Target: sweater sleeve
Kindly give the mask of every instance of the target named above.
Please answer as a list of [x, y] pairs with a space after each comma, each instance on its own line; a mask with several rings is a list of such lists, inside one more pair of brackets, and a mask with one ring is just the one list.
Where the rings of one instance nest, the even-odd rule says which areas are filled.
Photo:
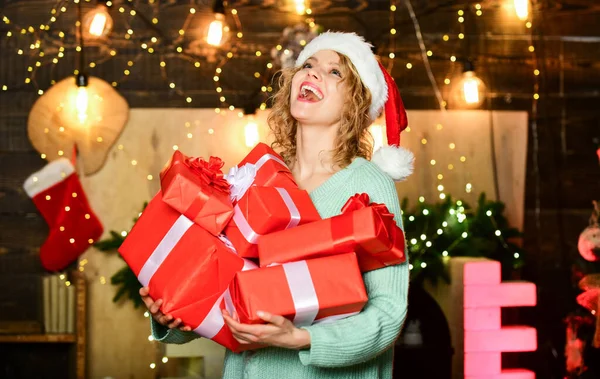
[[[357, 315], [328, 324], [316, 324], [304, 328], [309, 332], [311, 339], [311, 347], [298, 352], [302, 364], [324, 367], [339, 367], [348, 366], [367, 361], [390, 348], [397, 338], [406, 317], [409, 276], [408, 262], [403, 264], [392, 266], [364, 273], [363, 277], [369, 300], [362, 312]], [[368, 187], [363, 192], [367, 192], [372, 202], [384, 203], [395, 216], [396, 223], [402, 227], [400, 206], [394, 184], [388, 177], [383, 178], [379, 176], [372, 180], [364, 180], [365, 184], [359, 187]]]
[[184, 344], [189, 342], [195, 339], [201, 337], [193, 332], [185, 332], [178, 329], [177, 328], [171, 329], [160, 324], [153, 319], [151, 319], [151, 329], [152, 335], [155, 340], [163, 343], [176, 344]]

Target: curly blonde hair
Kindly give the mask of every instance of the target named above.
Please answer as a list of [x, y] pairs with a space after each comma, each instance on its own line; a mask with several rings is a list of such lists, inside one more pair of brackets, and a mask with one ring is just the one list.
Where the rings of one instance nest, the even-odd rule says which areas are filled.
[[[345, 102], [342, 111], [339, 130], [336, 137], [335, 146], [333, 150], [333, 162], [336, 167], [343, 168], [349, 165], [356, 156], [371, 159], [373, 140], [368, 128], [371, 123], [369, 115], [369, 109], [372, 99], [370, 91], [364, 86], [356, 69], [348, 57], [338, 53], [340, 60], [340, 65], [342, 76], [342, 80], [346, 85], [346, 98], [350, 100]], [[297, 122], [291, 114], [290, 107], [291, 85], [293, 76], [302, 68], [298, 67], [292, 69], [282, 70], [279, 79], [279, 89], [273, 97], [272, 111], [268, 117], [268, 124], [274, 136], [273, 147], [279, 151], [287, 164], [292, 163], [296, 155]]]

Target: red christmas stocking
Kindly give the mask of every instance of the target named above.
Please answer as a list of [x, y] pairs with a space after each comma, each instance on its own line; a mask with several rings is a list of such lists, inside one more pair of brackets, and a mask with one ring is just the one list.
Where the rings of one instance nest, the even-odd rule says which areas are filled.
[[67, 158], [61, 158], [47, 164], [44, 168], [28, 177], [24, 184], [25, 191], [32, 199], [49, 226], [50, 231], [48, 237], [40, 249], [40, 256], [43, 267], [49, 271], [57, 271], [65, 268], [79, 257], [93, 243], [100, 237], [103, 231], [102, 225], [91, 209], [73, 165]]

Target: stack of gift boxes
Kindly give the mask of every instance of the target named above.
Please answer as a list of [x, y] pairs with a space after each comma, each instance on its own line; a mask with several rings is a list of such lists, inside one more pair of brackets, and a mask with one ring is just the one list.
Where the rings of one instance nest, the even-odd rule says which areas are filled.
[[148, 286], [151, 298], [163, 299], [162, 312], [179, 318], [199, 335], [210, 339], [234, 351], [243, 350], [223, 321], [222, 309], [237, 313], [241, 323], [263, 323], [256, 313], [260, 310], [287, 317], [298, 326], [330, 321], [359, 313], [368, 300], [361, 273], [405, 262], [405, 236], [384, 204], [370, 204], [367, 194], [357, 194], [347, 201], [340, 215], [327, 219], [321, 219], [307, 192], [299, 189], [283, 159], [265, 144], [259, 144], [227, 175], [222, 174], [223, 161], [212, 156], [208, 161], [198, 158], [189, 158], [177, 150], [161, 173], [161, 190], [150, 202], [118, 251], [144, 286]]

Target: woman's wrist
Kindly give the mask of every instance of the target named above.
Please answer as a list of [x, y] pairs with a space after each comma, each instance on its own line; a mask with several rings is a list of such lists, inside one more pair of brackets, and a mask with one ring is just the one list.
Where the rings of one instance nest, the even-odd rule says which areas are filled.
[[311, 345], [311, 340], [310, 333], [305, 329], [299, 328], [295, 328], [293, 332], [294, 335], [294, 339], [296, 340], [296, 349], [306, 349], [310, 347]]

